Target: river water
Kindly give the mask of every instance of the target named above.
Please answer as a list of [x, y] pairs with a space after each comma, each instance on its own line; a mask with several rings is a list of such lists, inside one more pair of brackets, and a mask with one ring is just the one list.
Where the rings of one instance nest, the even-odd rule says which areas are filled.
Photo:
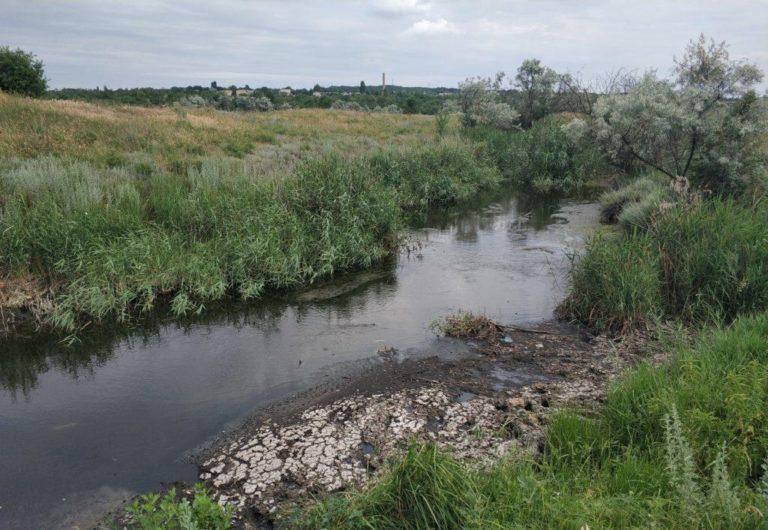
[[257, 408], [338, 376], [381, 361], [376, 351], [383, 346], [397, 348], [399, 357], [430, 354], [461, 355], [461, 343], [437, 339], [429, 329], [430, 320], [463, 309], [484, 313], [500, 322], [529, 324], [548, 319], [567, 288], [568, 255], [579, 249], [597, 222], [598, 210], [594, 203], [574, 201], [529, 202], [509, 195], [483, 199], [465, 209], [433, 216], [409, 234], [416, 247], [379, 272], [353, 275], [307, 293], [213, 312], [195, 323], [155, 323], [133, 331], [106, 332], [66, 348], [50, 338], [36, 336], [0, 343], [0, 529], [85, 527], [126, 496], [159, 488], [161, 481], [196, 480], [196, 469], [185, 456]]

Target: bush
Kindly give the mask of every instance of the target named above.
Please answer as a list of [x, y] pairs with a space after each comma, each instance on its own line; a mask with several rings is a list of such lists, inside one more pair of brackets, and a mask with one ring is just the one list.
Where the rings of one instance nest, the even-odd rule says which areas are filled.
[[8, 47], [0, 47], [0, 91], [20, 94], [35, 97], [42, 96], [47, 89], [47, 81], [44, 75], [43, 63], [32, 54], [19, 49], [12, 50]]
[[134, 530], [227, 530], [231, 528], [230, 521], [232, 514], [232, 510], [222, 508], [210, 498], [205, 489], [200, 485], [195, 485], [192, 501], [186, 498], [178, 498], [174, 489], [162, 496], [155, 494], [144, 495], [126, 509], [128, 529]]
[[459, 84], [459, 108], [461, 112], [462, 125], [469, 128], [481, 125], [509, 131], [514, 128], [520, 116], [518, 112], [506, 103], [500, 102], [498, 92], [503, 74], [497, 74], [495, 82], [483, 77], [468, 79]]
[[768, 305], [768, 212], [762, 205], [748, 207], [731, 200], [714, 199], [690, 204], [677, 204], [662, 215], [657, 216], [645, 231], [634, 230], [619, 238], [596, 237], [588, 245], [586, 254], [576, 261], [572, 273], [572, 292], [559, 308], [559, 314], [601, 331], [615, 331], [639, 325], [660, 316], [680, 317], [689, 322], [730, 321], [740, 313], [764, 310]]
[[671, 178], [683, 177], [700, 186], [719, 192], [739, 192], [764, 168], [765, 156], [759, 138], [766, 130], [766, 116], [753, 89], [762, 81], [763, 74], [756, 66], [731, 59], [724, 43], [709, 42], [703, 35], [696, 41], [690, 42], [681, 58], [675, 61], [675, 81], [659, 79], [653, 71], [614, 93], [599, 97], [594, 109], [597, 141], [617, 163], [632, 159]]

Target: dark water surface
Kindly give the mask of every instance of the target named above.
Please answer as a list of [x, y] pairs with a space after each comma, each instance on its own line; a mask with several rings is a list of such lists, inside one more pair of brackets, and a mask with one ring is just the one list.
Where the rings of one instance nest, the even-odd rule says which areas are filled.
[[461, 350], [460, 344], [437, 340], [429, 330], [429, 321], [462, 308], [482, 312], [504, 323], [531, 323], [549, 318], [565, 291], [569, 253], [578, 249], [597, 222], [597, 205], [573, 201], [528, 204], [512, 197], [495, 198], [466, 210], [433, 217], [410, 235], [424, 247], [401, 255], [397, 263], [377, 274], [356, 275], [296, 297], [211, 314], [202, 321], [185, 325], [165, 322], [130, 333], [104, 334], [69, 348], [42, 337], [0, 343], [0, 529], [56, 528], [87, 525], [122, 498], [159, 487], [161, 481], [195, 480], [197, 471], [184, 455], [257, 408], [334, 377], [380, 361], [376, 350], [384, 345], [396, 348], [402, 356]]

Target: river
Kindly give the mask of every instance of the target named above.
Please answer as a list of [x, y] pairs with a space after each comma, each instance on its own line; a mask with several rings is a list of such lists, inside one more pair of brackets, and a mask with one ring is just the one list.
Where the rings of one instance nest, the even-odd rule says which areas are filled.
[[68, 348], [46, 336], [19, 337], [0, 343], [0, 529], [87, 527], [123, 498], [159, 488], [162, 481], [195, 481], [197, 468], [187, 460], [190, 453], [256, 409], [333, 378], [382, 361], [376, 350], [384, 346], [397, 349], [399, 358], [426, 354], [462, 355], [462, 343], [437, 339], [428, 327], [431, 320], [461, 309], [483, 312], [499, 322], [529, 324], [548, 319], [567, 289], [568, 256], [583, 245], [584, 239], [597, 223], [598, 209], [594, 203], [573, 200], [529, 202], [508, 195], [482, 199], [466, 208], [434, 215], [408, 233], [414, 248], [380, 271], [351, 275], [298, 296], [286, 296], [248, 305], [215, 310], [201, 319], [183, 324], [168, 321], [151, 324], [129, 331], [104, 331]]

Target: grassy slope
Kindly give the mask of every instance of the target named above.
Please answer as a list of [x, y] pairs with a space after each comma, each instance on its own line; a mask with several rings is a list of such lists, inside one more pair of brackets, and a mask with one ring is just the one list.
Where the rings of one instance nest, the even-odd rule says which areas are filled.
[[79, 103], [37, 101], [1, 96], [0, 123], [2, 134], [0, 173], [0, 307], [32, 310], [38, 317], [63, 330], [73, 330], [85, 322], [110, 318], [125, 320], [167, 298], [175, 315], [204, 309], [205, 304], [231, 294], [246, 298], [258, 297], [267, 290], [291, 288], [346, 269], [369, 267], [390, 253], [404, 211], [456, 202], [499, 183], [498, 170], [475, 154], [473, 146], [454, 137], [436, 143], [431, 120], [426, 117], [310, 110], [260, 114], [243, 114], [200, 111], [178, 116], [172, 109], [115, 108]]

